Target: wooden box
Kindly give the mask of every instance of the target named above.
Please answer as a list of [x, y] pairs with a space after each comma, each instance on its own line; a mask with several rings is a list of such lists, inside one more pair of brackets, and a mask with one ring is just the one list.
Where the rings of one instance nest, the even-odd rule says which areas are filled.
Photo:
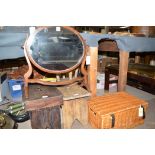
[[60, 107], [63, 103], [63, 99], [62, 95], [59, 90], [55, 87], [49, 86], [38, 85], [34, 84], [36, 85], [30, 85], [29, 88], [29, 98], [27, 99], [24, 98], [25, 103], [26, 107], [26, 110], [30, 112], [31, 120], [31, 124], [32, 128], [37, 129], [44, 129], [48, 128], [53, 129], [57, 129], [61, 128], [61, 118]]
[[63, 95], [63, 99], [62, 114], [62, 126], [67, 129], [71, 128], [73, 123], [75, 119], [78, 119], [83, 125], [87, 125], [88, 123], [88, 108], [87, 101], [90, 95], [90, 93], [86, 90], [78, 85], [73, 84], [73, 85], [62, 87], [57, 88], [60, 90]]
[[148, 106], [148, 103], [143, 100], [140, 99], [125, 92], [118, 92], [114, 93], [110, 93], [106, 95], [102, 96], [98, 96], [93, 98], [88, 101], [88, 105], [89, 121], [92, 126], [92, 127], [101, 129], [118, 128], [132, 128], [136, 126], [144, 123], [145, 113]]

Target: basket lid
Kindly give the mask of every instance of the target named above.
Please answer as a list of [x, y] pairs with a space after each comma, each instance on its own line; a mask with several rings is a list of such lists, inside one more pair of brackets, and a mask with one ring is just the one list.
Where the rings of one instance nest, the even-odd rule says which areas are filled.
[[96, 113], [100, 115], [111, 114], [116, 112], [120, 112], [125, 110], [135, 108], [140, 106], [141, 105], [145, 105], [149, 104], [145, 101], [136, 97], [125, 92], [117, 92], [115, 93], [110, 93], [103, 96], [98, 96], [90, 99], [88, 102], [89, 107]]

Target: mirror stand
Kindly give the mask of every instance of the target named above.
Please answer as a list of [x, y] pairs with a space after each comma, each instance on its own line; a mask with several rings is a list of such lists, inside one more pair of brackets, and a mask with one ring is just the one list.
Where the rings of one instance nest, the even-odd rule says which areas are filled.
[[[29, 87], [28, 89], [29, 84], [38, 83], [43, 85], [60, 86], [67, 85], [71, 84], [76, 83], [80, 84], [81, 86], [86, 88], [89, 92], [90, 90], [88, 84], [88, 72], [85, 64], [86, 62], [86, 55], [87, 51], [85, 54], [81, 64], [75, 69], [69, 72], [64, 73], [60, 73], [54, 74], [42, 72], [45, 74], [43, 75], [39, 74], [34, 68], [33, 63], [32, 65], [29, 59], [26, 51], [24, 47], [24, 55], [25, 53], [26, 60], [28, 64], [28, 71], [25, 73], [24, 78], [24, 83], [25, 81], [24, 87], [25, 97], [28, 98], [29, 96]], [[44, 77], [47, 73], [49, 78], [46, 79], [42, 78], [43, 79], [38, 78], [35, 76], [36, 74], [41, 76]], [[86, 48], [86, 52], [87, 50], [89, 48]], [[51, 74], [51, 78], [50, 76]]]
[[38, 83], [43, 85], [60, 86], [72, 84], [77, 83], [84, 87], [89, 91], [88, 84], [88, 74], [86, 66], [86, 56], [88, 49], [81, 35], [76, 30], [71, 27], [59, 27], [42, 27], [35, 30], [28, 38], [25, 43], [24, 48], [24, 52], [28, 65], [29, 70], [25, 73], [24, 78], [25, 84], [24, 89], [25, 93], [25, 97], [28, 98], [29, 94], [28, 87], [30, 83]]

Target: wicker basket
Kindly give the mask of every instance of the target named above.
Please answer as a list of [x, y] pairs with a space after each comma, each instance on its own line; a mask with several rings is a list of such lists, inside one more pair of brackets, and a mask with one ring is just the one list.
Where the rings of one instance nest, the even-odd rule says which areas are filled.
[[116, 93], [112, 93], [102, 96], [98, 96], [93, 98], [88, 101], [88, 117], [90, 124], [95, 128], [103, 129], [116, 128], [132, 128], [136, 126], [144, 123], [145, 113], [146, 110], [148, 106], [148, 103], [143, 100], [140, 99], [124, 92], [118, 92]]

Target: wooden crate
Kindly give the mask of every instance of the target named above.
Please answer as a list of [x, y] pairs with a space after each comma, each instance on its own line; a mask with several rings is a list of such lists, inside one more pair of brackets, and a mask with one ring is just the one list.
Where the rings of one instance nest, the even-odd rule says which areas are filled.
[[118, 128], [132, 128], [136, 126], [144, 123], [145, 113], [148, 106], [148, 103], [143, 100], [140, 99], [125, 92], [118, 92], [114, 93], [110, 93], [106, 95], [102, 96], [98, 96], [93, 98], [88, 101], [88, 111], [89, 121], [92, 126], [92, 127], [101, 129]]
[[88, 108], [87, 101], [90, 95], [90, 93], [84, 89], [82, 88], [78, 85], [69, 85], [71, 86], [59, 87], [58, 88], [63, 95], [63, 99], [62, 114], [62, 126], [67, 129], [71, 128], [73, 123], [75, 119], [78, 119], [83, 125], [87, 125], [88, 123]]
[[30, 85], [29, 88], [29, 97], [27, 100], [24, 96], [23, 100], [25, 101], [26, 110], [30, 112], [31, 122], [31, 124], [32, 128], [37, 129], [44, 129], [48, 128], [53, 129], [57, 129], [61, 128], [61, 113], [60, 107], [63, 103], [63, 98], [61, 93], [56, 87], [39, 85], [35, 84], [36, 85]]

